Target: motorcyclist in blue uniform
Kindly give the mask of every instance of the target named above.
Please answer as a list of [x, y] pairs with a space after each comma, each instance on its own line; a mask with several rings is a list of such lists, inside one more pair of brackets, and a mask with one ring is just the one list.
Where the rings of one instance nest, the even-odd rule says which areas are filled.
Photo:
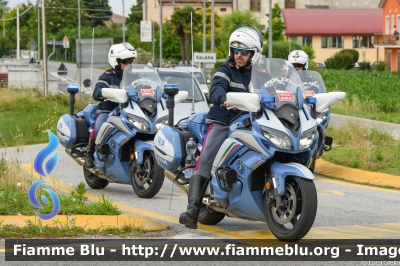
[[[180, 215], [179, 222], [188, 228], [197, 229], [199, 210], [203, 195], [207, 185], [213, 162], [219, 149], [223, 142], [228, 136], [228, 132], [230, 123], [241, 114], [239, 110], [232, 109], [228, 110], [231, 105], [227, 102], [226, 95], [229, 92], [239, 92], [248, 93], [251, 76], [251, 67], [260, 57], [263, 46], [263, 41], [260, 33], [257, 29], [250, 25], [241, 25], [232, 33], [229, 39], [229, 59], [219, 67], [214, 75], [212, 85], [210, 91], [210, 99], [213, 104], [207, 116], [208, 131], [204, 140], [202, 151], [200, 155], [194, 172], [189, 181], [188, 203], [187, 210]], [[225, 108], [221, 108], [220, 105], [225, 105]]]
[[119, 89], [124, 69], [126, 65], [131, 64], [137, 56], [137, 52], [131, 44], [127, 43], [121, 43], [110, 46], [108, 57], [108, 61], [111, 67], [111, 68], [103, 73], [96, 84], [93, 94], [93, 99], [100, 102], [97, 107], [97, 115], [93, 130], [90, 135], [87, 154], [85, 158], [85, 167], [90, 168], [94, 167], [94, 161], [95, 141], [98, 131], [103, 123], [107, 120], [109, 113], [118, 106], [118, 103], [107, 101], [102, 95], [101, 89], [106, 88], [114, 88]]

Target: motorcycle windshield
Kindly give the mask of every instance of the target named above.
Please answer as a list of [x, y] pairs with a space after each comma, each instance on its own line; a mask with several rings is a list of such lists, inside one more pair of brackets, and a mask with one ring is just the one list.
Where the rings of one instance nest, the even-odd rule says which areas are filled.
[[138, 97], [142, 98], [145, 97], [155, 97], [157, 87], [159, 86], [163, 92], [162, 82], [157, 72], [152, 68], [146, 65], [138, 64], [131, 64], [124, 67], [123, 77], [120, 85], [121, 89], [129, 91], [132, 87], [138, 93]]
[[327, 91], [323, 80], [321, 75], [318, 72], [310, 70], [300, 70], [302, 71], [298, 71], [298, 73], [302, 81], [305, 91], [305, 97], [311, 96], [309, 97], [311, 97], [319, 93], [326, 93]]
[[[275, 58], [269, 59], [262, 56], [258, 62], [252, 65], [252, 72], [251, 81], [249, 86], [250, 92], [255, 93], [262, 97], [270, 96], [275, 97], [275, 102], [272, 107], [276, 110], [285, 105], [290, 105], [296, 108], [299, 108], [297, 97], [305, 93], [301, 80], [297, 72], [291, 63], [290, 63], [284, 59]], [[266, 91], [262, 92], [262, 87], [265, 87]], [[297, 93], [298, 87], [300, 90], [300, 94]]]

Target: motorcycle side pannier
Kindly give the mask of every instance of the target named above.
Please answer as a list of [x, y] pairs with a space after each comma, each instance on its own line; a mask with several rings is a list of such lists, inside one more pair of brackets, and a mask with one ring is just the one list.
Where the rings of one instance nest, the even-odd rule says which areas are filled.
[[61, 145], [68, 149], [72, 149], [75, 145], [83, 143], [88, 143], [89, 135], [87, 122], [82, 118], [78, 116], [74, 115], [65, 114], [59, 119], [57, 126], [57, 135]]
[[191, 133], [185, 129], [176, 127], [164, 127], [158, 135], [157, 139], [154, 140], [156, 158], [159, 165], [165, 169], [169, 171], [173, 172], [177, 171], [178, 167], [181, 166], [183, 167], [185, 163], [185, 159], [187, 155], [186, 150], [186, 144], [192, 136], [197, 143], [196, 137]]

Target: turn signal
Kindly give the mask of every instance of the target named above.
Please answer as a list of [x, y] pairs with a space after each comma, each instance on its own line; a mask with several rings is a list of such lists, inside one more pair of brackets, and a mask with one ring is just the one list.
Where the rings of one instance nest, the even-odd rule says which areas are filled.
[[135, 158], [134, 154], [131, 154], [130, 156], [130, 160], [133, 161]]
[[268, 182], [266, 182], [265, 187], [267, 190], [270, 190], [271, 186], [272, 185]]

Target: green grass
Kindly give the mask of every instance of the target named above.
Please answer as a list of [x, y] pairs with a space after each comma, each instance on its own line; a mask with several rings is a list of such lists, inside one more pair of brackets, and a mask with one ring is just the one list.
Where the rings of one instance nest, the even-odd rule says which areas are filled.
[[[34, 211], [38, 209], [31, 204], [27, 196], [29, 187], [33, 184], [34, 180], [22, 171], [19, 166], [18, 162], [7, 162], [2, 155], [0, 159], [0, 203], [0, 215], [34, 215]], [[60, 191], [57, 192], [60, 202], [60, 209], [59, 214], [76, 214], [99, 215], [117, 215], [122, 213], [114, 206], [112, 201], [103, 197], [97, 202], [90, 202], [85, 195], [87, 191], [85, 188], [85, 184], [81, 182], [73, 192], [72, 190], [69, 194], [65, 194]], [[39, 196], [48, 194], [40, 187], [36, 197], [43, 207], [40, 211], [41, 213], [46, 214], [51, 213], [54, 204], [44, 204]]]
[[42, 226], [40, 219], [37, 223], [28, 220], [28, 225], [24, 227], [20, 227], [10, 224], [2, 225], [0, 222], [0, 238], [59, 238], [63, 237], [65, 238], [72, 237], [98, 235], [105, 236], [112, 235], [122, 237], [136, 237], [141, 236], [148, 232], [143, 227], [139, 227], [129, 224], [124, 225], [119, 228], [115, 227], [109, 227], [93, 229], [87, 229], [74, 225], [74, 219], [72, 219], [64, 224], [58, 221], [54, 221], [52, 226]]
[[[14, 146], [44, 143], [48, 142], [48, 138], [47, 129], [51, 130], [56, 135], [56, 126], [59, 119], [63, 114], [69, 113], [69, 96], [58, 94], [45, 97], [40, 91], [26, 89], [20, 90], [0, 88], [0, 93], [2, 96], [0, 106], [0, 133], [3, 137], [0, 137], [0, 146]], [[82, 99], [76, 98], [75, 111], [79, 110], [86, 106], [87, 102]]]
[[400, 175], [400, 141], [394, 139], [389, 133], [385, 132], [378, 128], [368, 128], [358, 123], [347, 122], [343, 126], [337, 127], [329, 127], [326, 135], [333, 137], [334, 141], [332, 150], [324, 153], [322, 157], [323, 159], [338, 165], [347, 166], [353, 168], [361, 169], [373, 172], [378, 172], [396, 175]]

